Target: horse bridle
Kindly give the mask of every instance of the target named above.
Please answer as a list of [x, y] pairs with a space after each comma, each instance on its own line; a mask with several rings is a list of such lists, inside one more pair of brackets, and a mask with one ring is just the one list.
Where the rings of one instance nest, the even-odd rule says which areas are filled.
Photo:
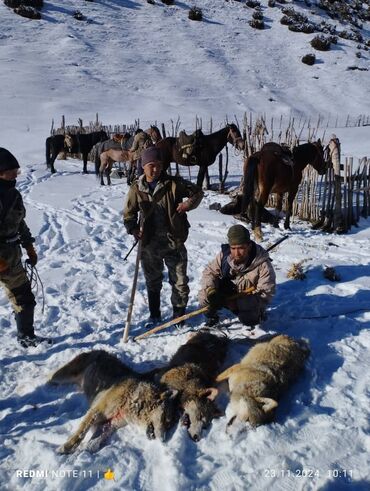
[[234, 131], [230, 125], [229, 127], [229, 132], [228, 130], [227, 140], [229, 140], [229, 136], [232, 141], [232, 145], [233, 145], [235, 149], [240, 150], [238, 143], [239, 142], [241, 141], [244, 147], [244, 141], [242, 137], [243, 136], [238, 137], [234, 137]]

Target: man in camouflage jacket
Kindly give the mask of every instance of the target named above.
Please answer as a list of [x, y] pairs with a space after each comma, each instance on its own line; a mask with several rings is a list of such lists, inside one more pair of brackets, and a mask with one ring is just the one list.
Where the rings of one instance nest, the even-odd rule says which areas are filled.
[[[199, 204], [203, 196], [202, 190], [190, 182], [180, 177], [172, 177], [163, 172], [160, 150], [155, 147], [150, 147], [143, 152], [141, 157], [144, 173], [129, 189], [124, 209], [124, 224], [128, 233], [134, 235], [136, 239], [142, 240], [141, 262], [146, 280], [150, 317], [146, 327], [150, 327], [161, 320], [160, 303], [160, 293], [162, 286], [164, 262], [168, 270], [169, 280], [172, 287], [171, 301], [173, 308], [173, 318], [179, 317], [185, 313], [189, 292], [187, 272], [187, 251], [184, 244], [188, 235], [188, 230], [190, 226], [186, 217], [186, 212], [196, 208]], [[140, 211], [142, 220], [140, 225], [138, 217]]]
[[5, 148], [0, 148], [0, 283], [5, 289], [6, 293], [14, 308], [17, 327], [18, 342], [25, 347], [37, 345], [43, 339], [35, 336], [33, 324], [34, 320], [34, 308], [36, 304], [34, 296], [31, 289], [31, 285], [21, 261], [22, 253], [21, 246], [26, 250], [30, 265], [35, 266], [37, 262], [37, 255], [33, 245], [34, 240], [24, 219], [26, 214], [21, 195], [15, 186], [19, 167], [17, 159]]

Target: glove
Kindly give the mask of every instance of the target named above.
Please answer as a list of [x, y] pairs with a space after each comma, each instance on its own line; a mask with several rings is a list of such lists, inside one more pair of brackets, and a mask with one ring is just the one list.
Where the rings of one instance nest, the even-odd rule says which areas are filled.
[[213, 287], [209, 287], [206, 291], [206, 296], [207, 302], [209, 306], [212, 310], [216, 310], [222, 307], [223, 301], [223, 297], [220, 291]]
[[37, 254], [32, 244], [31, 244], [26, 247], [26, 250], [28, 257], [29, 264], [33, 267], [37, 264], [38, 258]]
[[6, 273], [9, 268], [9, 266], [7, 262], [3, 259], [0, 258], [0, 273]]

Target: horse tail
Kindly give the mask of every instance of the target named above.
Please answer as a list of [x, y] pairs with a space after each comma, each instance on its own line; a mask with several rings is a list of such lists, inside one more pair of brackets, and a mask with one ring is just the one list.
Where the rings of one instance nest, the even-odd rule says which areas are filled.
[[98, 145], [95, 152], [95, 157], [94, 161], [95, 167], [95, 173], [98, 177], [99, 175], [101, 161], [100, 160], [100, 155], [101, 145]]
[[252, 154], [248, 159], [245, 166], [244, 173], [243, 197], [242, 204], [242, 214], [246, 214], [249, 206], [254, 197], [257, 168], [259, 161], [259, 154]]
[[49, 138], [46, 138], [46, 143], [45, 141], [46, 149], [46, 164], [48, 168], [49, 168], [51, 164], [50, 162], [51, 144], [50, 146], [51, 137], [47, 137]]

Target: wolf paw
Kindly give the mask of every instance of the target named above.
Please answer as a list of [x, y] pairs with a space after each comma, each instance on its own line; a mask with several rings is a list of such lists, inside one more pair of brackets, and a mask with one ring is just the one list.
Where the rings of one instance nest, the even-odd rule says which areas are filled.
[[68, 446], [65, 444], [64, 444], [57, 449], [57, 453], [62, 455], [66, 454], [70, 454], [74, 452], [75, 448], [70, 446]]

